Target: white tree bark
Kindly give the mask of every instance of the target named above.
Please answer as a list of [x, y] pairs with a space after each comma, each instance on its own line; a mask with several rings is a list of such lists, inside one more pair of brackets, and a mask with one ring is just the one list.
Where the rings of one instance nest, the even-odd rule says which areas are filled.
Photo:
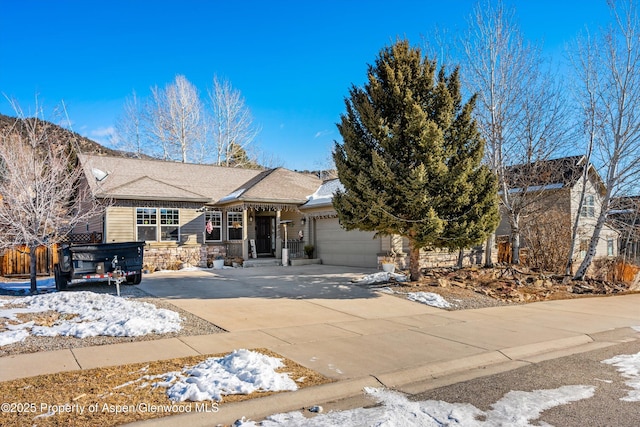
[[[578, 280], [584, 278], [595, 255], [601, 232], [606, 222], [609, 209], [613, 198], [638, 191], [637, 181], [640, 176], [640, 43], [638, 39], [638, 32], [640, 28], [635, 2], [631, 0], [610, 3], [614, 24], [593, 43], [585, 47], [580, 53], [583, 64], [592, 61], [595, 80], [590, 88], [583, 78], [581, 100], [589, 99], [590, 91], [594, 92], [596, 101], [592, 111], [586, 111], [587, 115], [592, 113], [595, 124], [596, 134], [594, 140], [594, 158], [601, 170], [605, 189], [597, 219], [586, 255], [573, 277]], [[586, 74], [583, 68], [580, 72]]]
[[186, 163], [196, 148], [205, 138], [203, 115], [203, 107], [197, 90], [183, 75], [177, 75], [174, 83], [167, 85], [163, 90], [157, 87], [151, 88], [152, 94], [151, 101], [147, 110], [150, 136], [154, 142], [160, 149], [162, 158], [166, 160], [176, 160]]
[[[500, 183], [500, 196], [502, 205], [510, 220], [513, 252], [512, 263], [519, 263], [520, 218], [527, 214], [535, 214], [531, 211], [544, 194], [527, 190], [532, 182], [539, 184], [540, 176], [532, 176], [530, 182], [520, 176], [516, 182], [508, 172], [509, 166], [520, 164], [536, 164], [552, 158], [566, 141], [568, 132], [566, 104], [560, 87], [551, 74], [543, 72], [544, 65], [538, 48], [525, 43], [513, 17], [513, 11], [506, 10], [502, 2], [494, 4], [478, 5], [470, 20], [470, 28], [461, 41], [464, 60], [463, 79], [471, 91], [478, 94], [476, 115], [482, 134], [486, 141], [485, 160], [497, 175]], [[484, 264], [491, 264], [488, 256]]]
[[228, 80], [221, 81], [214, 76], [212, 88], [208, 90], [211, 113], [211, 124], [210, 128], [213, 135], [213, 143], [215, 147], [216, 156], [214, 160], [217, 165], [240, 167], [247, 167], [251, 161], [248, 154], [250, 146], [260, 130], [254, 126], [251, 113], [239, 91], [233, 88]]

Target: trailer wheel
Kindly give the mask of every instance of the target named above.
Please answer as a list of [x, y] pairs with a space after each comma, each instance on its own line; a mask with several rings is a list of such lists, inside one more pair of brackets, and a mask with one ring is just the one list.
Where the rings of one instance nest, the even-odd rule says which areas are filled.
[[61, 273], [60, 267], [57, 263], [54, 267], [54, 277], [56, 288], [58, 291], [62, 291], [67, 289], [67, 285], [68, 285], [66, 276]]
[[141, 282], [142, 278], [142, 274], [141, 273], [137, 273], [133, 275], [128, 277], [127, 279], [127, 283], [133, 285], [139, 285]]

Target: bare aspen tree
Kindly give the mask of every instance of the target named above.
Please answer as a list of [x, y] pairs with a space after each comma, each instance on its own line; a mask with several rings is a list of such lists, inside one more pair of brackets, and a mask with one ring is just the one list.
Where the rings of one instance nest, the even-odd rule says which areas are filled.
[[574, 68], [576, 75], [574, 82], [577, 88], [574, 94], [578, 104], [578, 115], [581, 119], [581, 126], [577, 127], [586, 138], [587, 144], [581, 179], [581, 187], [578, 198], [578, 204], [572, 220], [571, 236], [566, 258], [564, 274], [568, 276], [572, 273], [577, 240], [580, 229], [582, 208], [584, 203], [589, 175], [589, 167], [591, 163], [594, 144], [597, 133], [596, 113], [597, 97], [595, 90], [598, 76], [594, 67], [594, 58], [591, 53], [593, 51], [591, 38], [587, 35], [583, 40], [579, 40], [575, 45], [569, 56]]
[[36, 249], [42, 245], [49, 246], [60, 241], [78, 224], [98, 214], [100, 208], [89, 193], [88, 186], [84, 185], [82, 180], [83, 172], [77, 161], [77, 149], [68, 141], [59, 140], [51, 129], [55, 126], [40, 119], [38, 109], [34, 118], [25, 118], [18, 106], [14, 104], [14, 108], [19, 117], [12, 125], [0, 129], [0, 247], [5, 248], [25, 246], [29, 248], [30, 260], [31, 292], [37, 292], [36, 271]]
[[214, 75], [212, 88], [208, 90], [211, 113], [210, 131], [212, 135], [216, 155], [215, 164], [219, 165], [239, 167], [251, 166], [251, 161], [247, 154], [250, 146], [259, 132], [258, 128], [254, 126], [251, 113], [239, 91], [233, 88], [228, 80], [220, 80]]
[[177, 160], [186, 163], [195, 146], [205, 139], [204, 124], [202, 119], [203, 109], [197, 89], [183, 75], [178, 75], [173, 83], [166, 85], [164, 89], [156, 87], [151, 88], [152, 95], [150, 103], [147, 109], [150, 136], [153, 141], [160, 149], [162, 158], [168, 160]]
[[[520, 263], [520, 230], [522, 216], [533, 214], [532, 210], [545, 193], [533, 190], [540, 187], [540, 176], [535, 165], [550, 159], [557, 152], [567, 135], [567, 116], [562, 91], [547, 70], [538, 47], [525, 43], [515, 20], [513, 10], [507, 10], [501, 1], [494, 4], [477, 4], [470, 20], [469, 30], [462, 39], [463, 79], [470, 91], [478, 94], [476, 115], [482, 135], [486, 141], [485, 160], [498, 177], [501, 208], [508, 218], [511, 231], [512, 263]], [[510, 171], [514, 165], [532, 165], [527, 169], [535, 174], [529, 183], [524, 176], [514, 176]], [[486, 264], [491, 265], [491, 238], [486, 247]]]
[[610, 27], [604, 31], [595, 42], [586, 46], [579, 53], [580, 57], [592, 61], [595, 79], [590, 80], [591, 89], [583, 81], [582, 100], [588, 99], [592, 89], [595, 100], [592, 111], [586, 111], [587, 117], [593, 117], [595, 131], [593, 153], [594, 163], [600, 168], [604, 186], [604, 192], [586, 254], [574, 275], [574, 279], [583, 279], [594, 258], [598, 244], [613, 198], [637, 191], [637, 181], [640, 176], [640, 51], [638, 11], [634, 0], [610, 1], [611, 14], [613, 21]]
[[145, 147], [147, 140], [145, 133], [144, 106], [134, 90], [130, 97], [126, 98], [123, 108], [123, 112], [117, 119], [115, 126], [115, 137], [114, 146], [118, 149], [132, 153], [139, 158], [146, 149]]

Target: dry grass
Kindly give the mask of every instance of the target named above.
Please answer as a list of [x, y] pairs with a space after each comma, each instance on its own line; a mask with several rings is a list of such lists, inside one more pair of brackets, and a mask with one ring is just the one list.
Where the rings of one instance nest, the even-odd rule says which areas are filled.
[[[68, 372], [14, 380], [0, 383], [0, 395], [9, 406], [3, 405], [0, 417], [0, 426], [113, 426], [125, 423], [177, 414], [183, 412], [214, 411], [223, 410], [225, 403], [241, 401], [268, 395], [272, 392], [225, 396], [223, 402], [184, 402], [172, 404], [166, 396], [166, 389], [162, 387], [155, 388], [136, 380], [145, 375], [156, 375], [181, 370], [188, 366], [193, 366], [211, 357], [219, 357], [225, 354], [196, 356], [152, 362]], [[285, 372], [302, 388], [327, 383], [332, 381], [317, 373], [266, 349], [255, 349], [260, 353], [282, 359], [285, 366], [278, 371]], [[57, 408], [61, 410], [57, 414], [50, 413]], [[125, 386], [121, 385], [134, 382]]]

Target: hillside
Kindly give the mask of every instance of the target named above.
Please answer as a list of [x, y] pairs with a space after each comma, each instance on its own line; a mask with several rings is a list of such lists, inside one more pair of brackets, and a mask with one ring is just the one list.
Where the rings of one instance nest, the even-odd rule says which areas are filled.
[[[69, 144], [73, 147], [78, 147], [82, 153], [117, 156], [127, 156], [127, 154], [105, 147], [94, 141], [80, 135], [75, 132], [68, 130], [50, 122], [42, 121], [44, 125], [48, 126], [47, 133], [48, 137], [61, 144]], [[21, 119], [0, 114], [0, 135], [8, 131], [20, 132], [22, 128], [20, 121]], [[25, 119], [28, 120], [35, 120], [33, 119]]]

